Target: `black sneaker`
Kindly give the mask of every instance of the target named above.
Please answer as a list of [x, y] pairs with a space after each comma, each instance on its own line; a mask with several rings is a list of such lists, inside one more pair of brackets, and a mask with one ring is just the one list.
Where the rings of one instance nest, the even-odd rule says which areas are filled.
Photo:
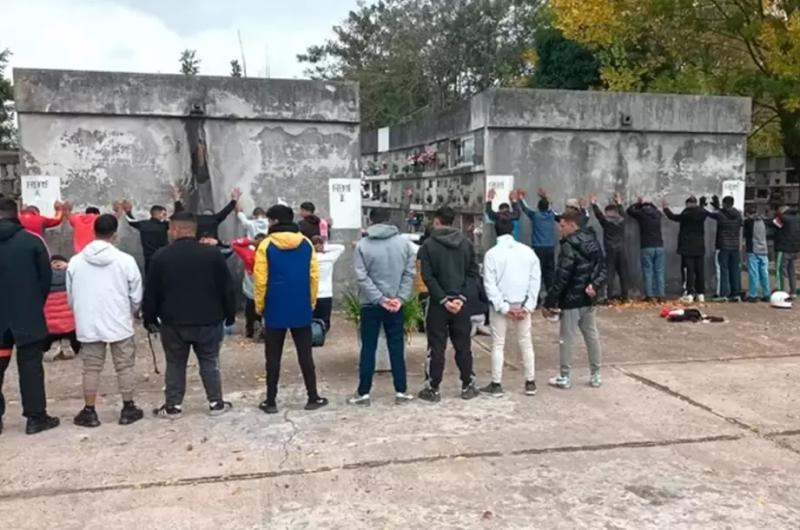
[[525, 384], [525, 394], [529, 396], [535, 396], [537, 392], [537, 389], [535, 381], [527, 381]]
[[218, 416], [222, 415], [226, 413], [232, 409], [232, 403], [225, 401], [217, 401], [209, 403], [209, 416]]
[[319, 396], [313, 399], [309, 399], [304, 409], [308, 411], [313, 411], [327, 406], [329, 402], [326, 398]]
[[144, 416], [143, 410], [137, 407], [133, 404], [123, 406], [122, 410], [120, 414], [119, 423], [121, 425], [129, 425], [137, 421], [141, 420]]
[[504, 394], [501, 384], [492, 382], [486, 386], [480, 389], [480, 392], [487, 394], [493, 397], [502, 397]]
[[470, 400], [480, 395], [480, 392], [473, 381], [467, 385], [462, 387], [461, 395], [461, 399], [466, 400]]
[[759, 299], [755, 297], [748, 297], [747, 300], [748, 303], [758, 303]]
[[765, 297], [760, 298], [761, 302], [767, 303], [770, 303], [771, 300], [769, 296], [765, 296]]
[[263, 401], [259, 404], [258, 408], [262, 411], [267, 414], [278, 414], [278, 409], [276, 403], [268, 403], [267, 401]]
[[656, 303], [660, 305], [665, 303], [665, 298], [661, 297], [659, 297], [656, 299]]
[[31, 435], [39, 433], [59, 426], [60, 422], [58, 418], [49, 416], [45, 414], [44, 416], [33, 418], [28, 418], [26, 428], [26, 434]]
[[439, 390], [429, 387], [425, 387], [419, 392], [418, 397], [423, 400], [434, 403], [441, 401], [441, 396]]
[[98, 427], [102, 424], [101, 423], [95, 410], [83, 408], [79, 413], [74, 419], [74, 424], [78, 426], [93, 428]]
[[178, 419], [182, 417], [182, 409], [180, 405], [169, 405], [165, 404], [158, 408], [153, 410], [153, 415], [159, 418], [174, 420]]

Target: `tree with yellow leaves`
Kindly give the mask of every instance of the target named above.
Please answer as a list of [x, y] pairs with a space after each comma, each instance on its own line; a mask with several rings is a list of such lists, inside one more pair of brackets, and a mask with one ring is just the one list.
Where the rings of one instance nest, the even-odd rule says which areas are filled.
[[566, 36], [592, 49], [600, 59], [603, 84], [611, 90], [711, 93], [750, 96], [754, 99], [755, 145], [770, 147], [769, 133], [779, 131], [782, 137], [781, 147], [787, 156], [800, 160], [800, 0], [550, 0], [556, 23]]

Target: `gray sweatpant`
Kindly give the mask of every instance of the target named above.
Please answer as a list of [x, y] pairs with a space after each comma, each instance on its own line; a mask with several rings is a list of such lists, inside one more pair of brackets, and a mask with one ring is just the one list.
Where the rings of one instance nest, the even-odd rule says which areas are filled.
[[582, 333], [588, 352], [589, 362], [592, 374], [599, 372], [602, 354], [599, 335], [596, 325], [596, 312], [594, 307], [582, 307], [584, 308], [562, 310], [560, 320], [560, 370], [561, 376], [570, 376], [574, 343], [578, 330]]
[[[118, 389], [124, 401], [128, 401], [133, 399], [135, 383], [135, 341], [133, 337], [108, 344], [118, 379]], [[80, 356], [83, 361], [83, 387], [85, 395], [97, 395], [100, 375], [105, 364], [107, 344], [99, 341], [94, 343], [82, 343]]]

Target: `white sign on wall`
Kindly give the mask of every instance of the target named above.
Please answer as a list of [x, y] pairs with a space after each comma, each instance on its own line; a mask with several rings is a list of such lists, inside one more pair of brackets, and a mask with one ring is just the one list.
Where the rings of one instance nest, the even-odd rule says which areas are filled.
[[357, 229], [361, 228], [361, 183], [359, 179], [343, 178], [331, 178], [329, 181], [329, 194], [330, 206], [329, 210], [333, 223], [333, 229]]
[[390, 145], [390, 127], [385, 127], [378, 130], [378, 152], [383, 153], [389, 151]]
[[492, 176], [490, 175], [486, 177], [486, 194], [489, 190], [494, 189], [496, 193], [492, 203], [492, 208], [496, 211], [498, 210], [500, 204], [509, 202], [509, 194], [513, 191], [514, 181], [514, 176], [507, 175], [499, 176]]
[[728, 196], [732, 196], [735, 202], [734, 204], [737, 209], [742, 210], [744, 209], [745, 199], [745, 180], [728, 180], [722, 182], [722, 194], [721, 198]]
[[22, 198], [23, 204], [27, 206], [36, 206], [44, 216], [53, 216], [55, 212], [54, 203], [61, 200], [60, 187], [60, 177], [54, 176], [30, 176], [21, 176]]

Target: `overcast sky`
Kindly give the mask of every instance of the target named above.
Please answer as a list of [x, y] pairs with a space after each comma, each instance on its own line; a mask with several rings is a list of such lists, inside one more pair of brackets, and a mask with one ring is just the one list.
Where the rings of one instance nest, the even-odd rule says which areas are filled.
[[10, 67], [25, 67], [178, 73], [180, 52], [186, 48], [196, 49], [201, 60], [201, 75], [229, 75], [231, 59], [240, 58], [237, 30], [241, 30], [249, 76], [264, 76], [268, 65], [270, 77], [281, 78], [303, 77], [303, 66], [297, 63], [295, 56], [310, 45], [321, 43], [332, 34], [331, 27], [344, 19], [357, 4], [356, 0], [0, 0], [0, 49], [9, 48], [13, 53]]

